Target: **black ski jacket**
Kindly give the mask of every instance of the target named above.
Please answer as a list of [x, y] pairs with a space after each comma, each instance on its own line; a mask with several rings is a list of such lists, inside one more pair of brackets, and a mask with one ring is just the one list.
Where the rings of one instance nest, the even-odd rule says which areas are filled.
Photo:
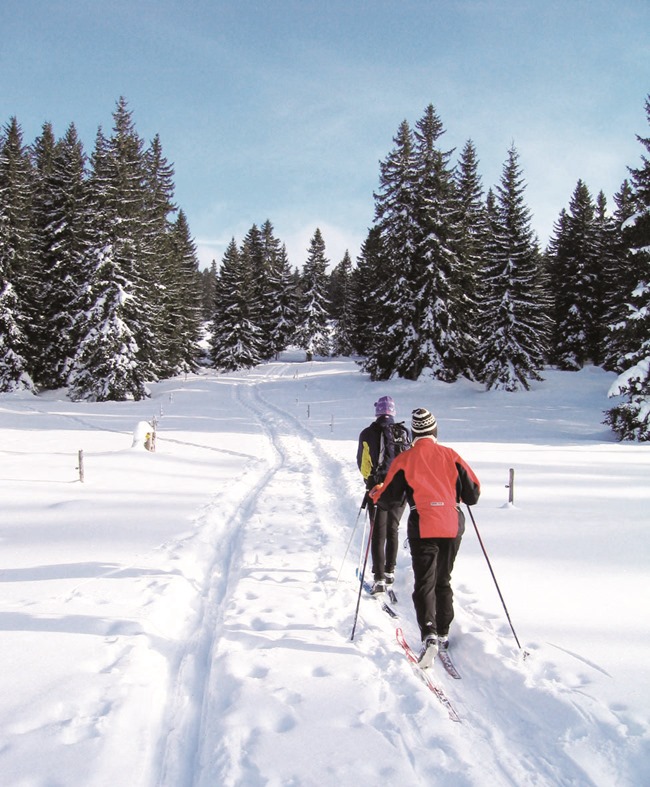
[[391, 415], [381, 415], [360, 433], [358, 441], [357, 464], [368, 489], [383, 481], [395, 455], [395, 448], [387, 427], [395, 422]]

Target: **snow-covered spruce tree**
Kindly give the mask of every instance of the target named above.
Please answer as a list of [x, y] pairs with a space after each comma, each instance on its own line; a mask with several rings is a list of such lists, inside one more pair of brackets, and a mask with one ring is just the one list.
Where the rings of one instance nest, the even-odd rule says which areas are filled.
[[[605, 422], [609, 424], [621, 439], [650, 440], [650, 158], [642, 153], [642, 165], [630, 171], [636, 211], [623, 228], [624, 237], [638, 275], [638, 284], [631, 293], [626, 310], [621, 314], [620, 325], [614, 326], [614, 330], [624, 334], [628, 349], [622, 360], [623, 370], [610, 390], [610, 396], [622, 396], [626, 400], [607, 411]], [[650, 137], [636, 136], [646, 152], [650, 154]], [[650, 124], [650, 96], [647, 97], [645, 106], [647, 118]]]
[[[138, 339], [135, 334], [132, 302], [136, 300], [134, 283], [130, 277], [131, 265], [125, 265], [124, 257], [125, 245], [123, 232], [117, 227], [120, 215], [116, 209], [116, 162], [112, 156], [111, 145], [100, 129], [97, 134], [95, 147], [91, 157], [91, 174], [89, 180], [89, 194], [91, 217], [92, 246], [88, 255], [89, 277], [85, 290], [85, 303], [79, 327], [81, 337], [71, 367], [68, 379], [69, 396], [74, 400], [105, 401], [123, 401], [129, 398], [139, 400], [146, 397], [145, 375], [139, 357]], [[116, 245], [122, 251], [118, 256], [115, 251]]]
[[30, 341], [26, 329], [36, 309], [30, 299], [34, 284], [31, 279], [33, 255], [33, 236], [30, 222], [31, 200], [31, 169], [27, 152], [22, 143], [22, 131], [14, 117], [0, 135], [0, 392], [8, 392], [19, 389], [34, 390], [34, 386], [30, 373], [31, 362]]
[[[137, 266], [138, 277], [141, 281], [142, 296], [148, 304], [149, 332], [156, 340], [147, 359], [150, 369], [149, 378], [168, 377], [188, 369], [181, 362], [182, 352], [179, 348], [183, 343], [182, 333], [185, 327], [179, 316], [181, 298], [180, 281], [181, 259], [177, 256], [171, 237], [175, 214], [177, 210], [174, 200], [173, 168], [164, 156], [159, 135], [155, 135], [149, 147], [145, 151], [143, 142], [136, 138], [133, 148], [140, 147], [139, 159], [142, 172], [142, 204], [139, 208], [142, 218], [142, 238], [139, 243]], [[116, 123], [116, 128], [123, 127], [125, 123]], [[133, 134], [135, 129], [130, 129], [128, 133]]]
[[[34, 385], [27, 369], [27, 364], [25, 359], [26, 349], [26, 340], [16, 316], [19, 312], [16, 294], [11, 283], [4, 279], [0, 272], [0, 393], [11, 392], [17, 390], [34, 390]], [[3, 220], [0, 215], [0, 259], [3, 253]], [[0, 260], [0, 269], [2, 264]]]
[[341, 261], [334, 269], [330, 277], [330, 293], [329, 298], [332, 310], [332, 317], [335, 324], [332, 342], [332, 351], [334, 355], [350, 356], [353, 352], [353, 328], [354, 322], [352, 312], [353, 295], [352, 286], [352, 261], [347, 249]]
[[456, 186], [457, 236], [457, 249], [460, 262], [455, 277], [460, 297], [456, 305], [455, 318], [465, 331], [464, 344], [464, 375], [474, 377], [479, 376], [479, 370], [476, 366], [476, 353], [480, 338], [477, 333], [480, 307], [477, 298], [478, 289], [484, 263], [487, 228], [485, 197], [480, 176], [478, 172], [478, 158], [473, 141], [468, 140], [462, 150], [455, 173]]
[[[92, 245], [88, 258], [91, 268], [85, 295], [84, 322], [79, 347], [93, 345], [93, 351], [78, 352], [74, 361], [74, 396], [103, 397], [109, 390], [112, 396], [140, 398], [146, 395], [145, 382], [188, 369], [193, 352], [198, 350], [198, 322], [190, 315], [201, 305], [197, 271], [189, 271], [196, 262], [186, 223], [176, 227], [170, 216], [177, 210], [173, 200], [173, 170], [165, 159], [157, 135], [147, 150], [137, 132], [125, 100], [121, 97], [113, 114], [113, 135], [107, 139], [99, 129], [93, 154], [88, 187], [92, 218]], [[108, 327], [110, 331], [123, 337], [121, 341], [106, 342], [104, 353], [118, 349], [127, 355], [120, 359], [100, 358], [101, 350], [96, 344], [97, 334]], [[95, 391], [87, 380], [93, 379], [94, 371], [79, 365], [97, 361], [100, 371]], [[100, 377], [112, 371], [119, 376], [114, 382]], [[111, 308], [115, 310], [112, 316], [106, 310]]]
[[[387, 280], [388, 274], [384, 275], [382, 268], [383, 256], [381, 252], [381, 240], [379, 227], [372, 227], [361, 247], [356, 266], [352, 271], [351, 279], [352, 319], [352, 346], [357, 355], [368, 357], [374, 345], [376, 327], [379, 323], [378, 304], [383, 283]], [[365, 367], [366, 360], [359, 363]]]
[[148, 193], [150, 174], [143, 141], [136, 131], [132, 115], [124, 98], [120, 98], [113, 114], [114, 123], [112, 136], [108, 140], [108, 208], [112, 217], [111, 228], [112, 254], [116, 265], [129, 283], [129, 297], [124, 304], [124, 317], [137, 342], [138, 371], [142, 381], [157, 379], [163, 366], [164, 347], [158, 331], [161, 307], [157, 289], [158, 268], [156, 256], [156, 242], [160, 232], [159, 216], [150, 210], [151, 204]]
[[328, 285], [327, 267], [329, 262], [325, 255], [326, 251], [325, 242], [318, 227], [310, 241], [307, 258], [302, 271], [300, 293], [297, 315], [297, 336], [298, 346], [305, 351], [307, 360], [311, 360], [315, 355], [326, 356], [330, 355], [329, 304], [327, 295]]
[[91, 306], [86, 316], [84, 336], [79, 345], [69, 377], [68, 390], [69, 396], [74, 400], [99, 401], [124, 401], [130, 398], [137, 400], [146, 398], [146, 390], [141, 376], [137, 354], [138, 347], [135, 338], [124, 317], [125, 307], [129, 300], [128, 282], [122, 277], [113, 257], [111, 244], [94, 250], [92, 260], [93, 270], [89, 288], [93, 294]]
[[[150, 299], [152, 303], [152, 328], [159, 343], [158, 365], [155, 371], [157, 375], [167, 377], [196, 369], [199, 348], [202, 296], [196, 249], [185, 214], [177, 209], [174, 200], [173, 169], [163, 154], [160, 138], [156, 134], [145, 154], [145, 214], [148, 218], [148, 230], [145, 246], [145, 268], [150, 278]], [[172, 216], [179, 211], [175, 220]]]
[[[272, 254], [268, 255], [267, 278], [267, 288], [264, 295], [268, 308], [270, 330], [267, 353], [272, 353], [269, 357], [276, 357], [290, 345], [295, 331], [297, 302], [297, 287], [294, 275], [289, 262], [286, 246], [282, 244], [278, 250], [274, 249]], [[261, 230], [266, 237], [265, 224]]]
[[165, 312], [168, 323], [165, 327], [164, 362], [165, 377], [197, 371], [200, 346], [202, 315], [202, 294], [196, 247], [184, 211], [180, 210], [176, 220], [167, 236], [170, 251], [162, 270], [165, 286]]
[[211, 328], [211, 359], [215, 368], [225, 371], [235, 371], [240, 369], [251, 368], [260, 362], [260, 330], [250, 319], [249, 308], [251, 297], [251, 290], [248, 267], [242, 262], [241, 255], [233, 237], [224, 254], [216, 283], [215, 308]]
[[550, 287], [554, 294], [554, 333], [550, 360], [565, 370], [580, 370], [588, 361], [597, 362], [600, 351], [599, 333], [602, 315], [602, 301], [600, 286], [602, 260], [596, 221], [595, 206], [588, 188], [580, 179], [575, 188], [567, 211], [563, 213], [556, 226], [556, 234], [552, 240], [549, 258]]
[[31, 217], [33, 237], [32, 246], [33, 286], [30, 290], [33, 313], [29, 322], [33, 325], [38, 324], [40, 329], [30, 336], [30, 341], [32, 356], [32, 376], [38, 387], [48, 387], [47, 378], [43, 373], [43, 359], [48, 358], [43, 346], [51, 335], [49, 329], [46, 311], [49, 299], [45, 292], [49, 284], [46, 261], [47, 251], [50, 240], [51, 189], [50, 184], [56, 142], [51, 122], [45, 122], [42, 128], [42, 133], [28, 149], [31, 162]]
[[400, 359], [404, 358], [404, 347], [414, 347], [418, 339], [413, 279], [421, 236], [419, 230], [419, 207], [416, 184], [417, 178], [413, 133], [407, 121], [403, 121], [394, 139], [394, 148], [380, 165], [380, 188], [375, 194], [375, 226], [378, 231], [378, 239], [373, 253], [382, 274], [368, 283], [368, 297], [373, 307], [369, 315], [371, 321], [365, 358], [362, 367], [373, 380], [386, 380], [400, 372]]
[[287, 346], [294, 329], [295, 311], [295, 289], [285, 247], [275, 235], [273, 226], [270, 220], [266, 220], [258, 234], [258, 248], [252, 271], [254, 296], [257, 304], [256, 315], [256, 322], [260, 330], [262, 360], [268, 360], [279, 355]]
[[348, 283], [348, 279], [351, 274], [352, 266], [351, 260], [347, 249], [344, 256], [340, 262], [334, 266], [328, 278], [328, 301], [330, 305], [330, 318], [335, 321], [339, 319], [340, 314], [343, 307], [343, 298], [345, 289]]
[[460, 318], [463, 314], [464, 299], [463, 286], [469, 284], [459, 252], [461, 228], [458, 219], [456, 187], [453, 168], [449, 164], [453, 151], [441, 151], [439, 144], [444, 128], [433, 106], [429, 106], [416, 125], [415, 138], [415, 157], [418, 242], [410, 280], [414, 310], [413, 332], [409, 335], [396, 365], [399, 376], [416, 380], [425, 369], [429, 370], [433, 377], [450, 382], [468, 371], [474, 348], [471, 326], [463, 326]]
[[242, 275], [246, 283], [247, 297], [247, 316], [256, 329], [256, 346], [255, 351], [260, 361], [267, 356], [268, 327], [265, 323], [264, 298], [263, 294], [265, 285], [266, 263], [262, 233], [257, 225], [253, 224], [245, 236], [239, 250]]
[[609, 345], [608, 329], [611, 299], [610, 292], [615, 291], [620, 292], [620, 279], [619, 252], [622, 242], [622, 234], [615, 216], [609, 214], [606, 196], [601, 189], [596, 199], [595, 219], [596, 253], [599, 263], [600, 274], [596, 284], [598, 299], [600, 306], [596, 324], [592, 326], [592, 333], [594, 341], [594, 351], [593, 362], [597, 365], [603, 365], [608, 351]]
[[86, 157], [74, 125], [69, 126], [64, 137], [54, 145], [50, 124], [45, 124], [42, 135], [33, 146], [34, 174], [33, 216], [36, 234], [39, 276], [39, 294], [41, 321], [41, 330], [33, 342], [39, 353], [34, 375], [37, 383], [46, 389], [66, 386], [72, 360], [81, 337], [79, 331], [86, 299], [85, 294], [90, 274], [88, 262], [91, 245], [89, 204], [86, 177]]
[[207, 322], [212, 318], [213, 314], [216, 289], [217, 273], [217, 267], [216, 260], [213, 259], [209, 267], [201, 270], [202, 294], [202, 312], [203, 320]]
[[[641, 339], [637, 351], [628, 353], [624, 358], [628, 366], [618, 377], [608, 393], [610, 397], [621, 396], [626, 400], [607, 410], [605, 421], [622, 440], [650, 441], [650, 333], [646, 327], [645, 339]], [[641, 324], [647, 321], [650, 308], [650, 284], [641, 281], [638, 288], [633, 292], [627, 313], [624, 317], [626, 322], [635, 321]]]
[[524, 202], [525, 187], [517, 153], [513, 145], [509, 151], [496, 197], [490, 189], [487, 205], [489, 238], [486, 250], [487, 260], [482, 291], [483, 314], [480, 323], [481, 345], [478, 352], [479, 368], [483, 369], [482, 379], [487, 389], [498, 389], [508, 391], [529, 390], [531, 380], [541, 380], [540, 372], [545, 360], [550, 324], [539, 249], [530, 226], [530, 213]]
[[609, 260], [604, 275], [604, 328], [602, 358], [603, 367], [610, 371], [621, 372], [625, 367], [625, 355], [629, 349], [629, 340], [622, 315], [626, 314], [630, 294], [635, 288], [638, 281], [636, 266], [637, 261], [627, 245], [623, 230], [627, 223], [636, 213], [635, 198], [630, 182], [626, 179], [619, 190], [614, 196], [615, 210], [611, 220], [611, 238]]

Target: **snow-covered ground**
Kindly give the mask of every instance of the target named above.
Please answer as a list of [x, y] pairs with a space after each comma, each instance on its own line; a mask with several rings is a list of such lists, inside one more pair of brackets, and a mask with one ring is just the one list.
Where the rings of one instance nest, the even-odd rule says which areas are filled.
[[[347, 358], [306, 364], [290, 356], [247, 372], [219, 375], [212, 372], [156, 384], [147, 402], [88, 404], [68, 402], [62, 392], [38, 397], [22, 394], [0, 395], [0, 783], [5, 787], [348, 785], [585, 785], [638, 787], [650, 783], [650, 445], [619, 444], [601, 422], [613, 376], [593, 367], [574, 374], [551, 371], [528, 394], [489, 393], [466, 381], [450, 385], [430, 381], [371, 383]], [[372, 598], [363, 596], [354, 641], [350, 641], [358, 587], [355, 577], [365, 523], [359, 508], [364, 490], [355, 463], [357, 433], [373, 419], [373, 401], [390, 393], [407, 423], [412, 408], [425, 405], [438, 416], [440, 440], [456, 448], [482, 479], [483, 496], [473, 512], [523, 650], [518, 649], [470, 519], [455, 570], [456, 618], [451, 634], [453, 652], [463, 680], [454, 681], [436, 665], [436, 678], [463, 718], [456, 724], [413, 672], [395, 640], [395, 624]], [[400, 550], [397, 573], [400, 623], [413, 646], [418, 645], [410, 594], [411, 576], [408, 548]], [[140, 423], [158, 420], [157, 451], [144, 451]], [[508, 505], [508, 468], [515, 469], [514, 505]], [[84, 482], [79, 481], [78, 451], [83, 450]]]

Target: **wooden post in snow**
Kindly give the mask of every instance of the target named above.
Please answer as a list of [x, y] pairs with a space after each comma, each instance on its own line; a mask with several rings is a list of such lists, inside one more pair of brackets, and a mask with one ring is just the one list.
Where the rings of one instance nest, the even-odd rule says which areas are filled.
[[505, 486], [509, 489], [508, 504], [514, 504], [514, 474], [515, 472], [513, 468], [509, 468], [509, 483]]
[[83, 450], [80, 449], [78, 453], [78, 464], [79, 478], [80, 482], [84, 483], [84, 473], [83, 454]]

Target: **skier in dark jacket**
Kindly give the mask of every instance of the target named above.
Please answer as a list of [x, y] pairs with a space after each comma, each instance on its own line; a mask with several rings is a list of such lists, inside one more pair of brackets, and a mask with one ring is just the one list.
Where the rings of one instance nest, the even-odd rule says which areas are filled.
[[[376, 420], [360, 433], [358, 442], [357, 463], [366, 485], [368, 491], [384, 480], [394, 458], [396, 449], [390, 430], [390, 425], [394, 423], [396, 408], [393, 399], [389, 396], [383, 396], [374, 404]], [[379, 509], [368, 499], [369, 512], [373, 525], [371, 546], [372, 566], [374, 581], [372, 592], [377, 593], [385, 592], [393, 583], [398, 551], [398, 531], [400, 520], [405, 509], [406, 500], [404, 495], [397, 497], [389, 504]]]
[[379, 508], [389, 507], [406, 495], [410, 508], [407, 529], [414, 575], [413, 601], [423, 645], [419, 660], [422, 667], [429, 666], [440, 648], [448, 648], [448, 631], [454, 616], [451, 573], [465, 527], [465, 518], [459, 506], [461, 501], [469, 505], [476, 504], [480, 495], [480, 483], [471, 468], [453, 449], [440, 445], [437, 441], [437, 423], [435, 417], [425, 408], [413, 410], [411, 425], [413, 446], [395, 459], [383, 483], [371, 490], [370, 495]]

